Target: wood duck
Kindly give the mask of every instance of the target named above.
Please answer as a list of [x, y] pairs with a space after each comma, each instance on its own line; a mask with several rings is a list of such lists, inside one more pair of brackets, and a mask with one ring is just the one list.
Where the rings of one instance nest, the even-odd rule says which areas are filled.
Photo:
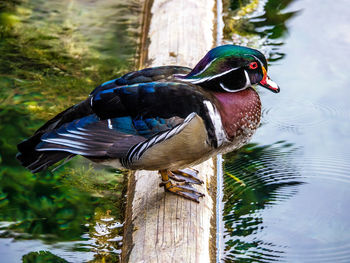
[[33, 136], [19, 144], [17, 157], [21, 164], [35, 173], [43, 170], [63, 159], [69, 159], [76, 155], [81, 155], [93, 161], [119, 168], [155, 170], [159, 170], [166, 190], [197, 202], [202, 195], [191, 184], [201, 184], [196, 171], [186, 168], [200, 163], [219, 153], [225, 153], [236, 149], [247, 143], [259, 125], [261, 113], [261, 105], [259, 97], [252, 85], [258, 84], [276, 93], [280, 92], [279, 88], [267, 75], [267, 61], [262, 53], [250, 48], [233, 45], [223, 45], [210, 50], [193, 69], [177, 66], [166, 66], [143, 69], [106, 82], [94, 89], [87, 99], [65, 110], [38, 129]]

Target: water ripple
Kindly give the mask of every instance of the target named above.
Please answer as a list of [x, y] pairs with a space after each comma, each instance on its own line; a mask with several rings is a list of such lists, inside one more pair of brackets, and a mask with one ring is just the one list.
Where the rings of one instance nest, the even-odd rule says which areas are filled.
[[270, 107], [268, 103], [263, 104], [268, 106], [262, 109], [262, 123], [270, 123], [274, 125], [283, 130], [289, 131], [293, 133], [299, 134], [301, 130], [321, 125], [323, 123], [333, 118], [341, 118], [345, 119], [350, 120], [350, 113], [347, 111], [340, 108], [332, 107], [328, 105], [325, 105], [304, 99], [294, 98], [295, 99], [285, 98], [281, 98], [277, 103], [273, 103]]
[[[350, 262], [350, 238], [345, 236], [345, 240], [340, 240], [336, 243], [310, 239], [299, 243], [295, 240], [284, 244], [281, 240], [273, 238], [280, 235], [280, 231], [287, 233], [295, 231], [276, 223], [283, 219], [274, 218], [272, 225], [265, 222], [266, 210], [273, 209], [274, 215], [291, 210], [293, 215], [299, 204], [295, 207], [289, 203], [300, 191], [302, 185], [308, 184], [308, 196], [319, 195], [319, 185], [332, 183], [332, 187], [343, 190], [350, 182], [350, 154], [333, 154], [329, 156], [305, 156], [302, 149], [284, 141], [271, 145], [262, 146], [255, 144], [247, 145], [237, 152], [226, 155], [224, 165], [224, 183], [225, 187], [224, 202], [225, 244], [224, 261], [229, 262], [233, 261], [238, 262]], [[346, 228], [347, 224], [341, 226], [330, 217], [332, 207], [329, 207], [320, 200], [321, 210], [327, 212], [329, 216], [315, 218], [316, 222], [320, 222], [323, 226], [327, 227], [331, 224], [335, 224], [336, 230], [342, 227]], [[332, 231], [322, 228], [318, 229], [314, 226], [308, 226], [307, 217], [312, 216], [312, 212], [304, 211], [305, 215], [300, 215], [306, 221], [296, 223], [303, 229], [319, 232], [321, 236], [324, 231]], [[338, 205], [344, 201], [337, 200], [337, 196], [326, 196], [327, 200]], [[275, 242], [271, 242], [265, 235], [271, 235]], [[309, 202], [306, 198], [305, 202]], [[278, 209], [282, 209], [279, 213]]]

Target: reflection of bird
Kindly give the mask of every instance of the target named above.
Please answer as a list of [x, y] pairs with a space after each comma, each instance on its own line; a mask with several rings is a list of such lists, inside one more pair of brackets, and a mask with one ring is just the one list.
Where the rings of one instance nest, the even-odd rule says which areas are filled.
[[[186, 67], [170, 66], [151, 68], [129, 73], [121, 77], [104, 83], [95, 89], [86, 100], [65, 110], [42, 126], [33, 136], [18, 145], [19, 153], [17, 157], [23, 165], [33, 172], [38, 172], [65, 158], [77, 155], [81, 155], [94, 161], [120, 168], [156, 170], [160, 171], [165, 189], [195, 201], [202, 195], [193, 188], [189, 183], [202, 183], [195, 170], [188, 169], [178, 170], [201, 162], [218, 153], [236, 149], [246, 143], [256, 129], [260, 120], [261, 108], [259, 96], [251, 86], [257, 83], [275, 92], [279, 92], [278, 86], [267, 77], [267, 63], [263, 54], [256, 50], [234, 45], [224, 45], [211, 50], [192, 70]], [[181, 181], [176, 183], [170, 180]]]

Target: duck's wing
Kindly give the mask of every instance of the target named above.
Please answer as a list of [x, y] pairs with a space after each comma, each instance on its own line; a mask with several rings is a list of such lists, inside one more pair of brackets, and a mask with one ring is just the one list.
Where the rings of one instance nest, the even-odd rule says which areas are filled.
[[41, 142], [36, 146], [36, 150], [41, 152], [48, 151], [63, 151], [88, 157], [101, 158], [99, 157], [118, 158], [124, 157], [132, 146], [138, 143], [145, 141], [153, 135], [172, 128], [183, 120], [176, 119], [166, 119], [156, 118], [141, 120], [135, 120], [129, 116], [107, 119], [109, 120], [101, 120], [94, 114], [83, 118], [63, 125], [59, 128], [55, 130], [45, 134], [41, 138]]
[[[182, 121], [182, 119], [171, 118], [173, 119], [152, 118], [141, 120], [134, 119], [129, 116], [107, 119], [109, 120], [101, 120], [95, 113], [91, 115], [66, 123], [55, 129], [42, 133], [38, 138], [38, 134], [20, 144], [18, 148], [20, 152], [17, 157], [23, 165], [35, 173], [45, 169], [50, 166], [63, 159], [70, 156], [79, 155], [94, 159], [122, 158], [127, 155], [129, 149], [135, 145], [148, 139], [154, 134], [170, 129]], [[36, 142], [31, 138], [36, 137]]]
[[209, 113], [203, 101], [208, 99], [201, 91], [194, 87], [185, 83], [165, 82], [150, 82], [152, 83], [130, 85], [99, 91], [89, 99], [90, 110], [93, 114], [66, 122], [57, 127], [54, 121], [49, 121], [51, 126], [49, 130], [42, 129], [41, 133], [36, 133], [36, 144], [31, 143], [28, 150], [25, 142], [19, 145], [20, 153], [18, 157], [22, 164], [35, 172], [41, 171], [66, 156], [79, 154], [93, 159], [126, 158], [130, 149], [142, 143], [146, 148], [170, 138], [181, 131], [194, 116], [200, 116], [206, 124], [209, 133], [215, 130], [210, 120]]
[[140, 84], [141, 88], [143, 83], [156, 82], [160, 82], [169, 80], [174, 78], [174, 75], [186, 74], [192, 70], [186, 67], [176, 66], [162, 66], [160, 67], [147, 68], [141, 70], [128, 73], [119, 78], [114, 79], [106, 82], [95, 88], [91, 93], [89, 98], [77, 104], [72, 106], [64, 111], [60, 113], [50, 120], [37, 130], [35, 134], [40, 134], [46, 131], [54, 129], [62, 125], [71, 121], [79, 119], [94, 113], [91, 106], [91, 98], [95, 96], [104, 90], [123, 87], [124, 88], [129, 85]]
[[[61, 126], [88, 116], [94, 114], [91, 105], [91, 98], [102, 90], [140, 83], [156, 81], [163, 81], [174, 78], [174, 74], [187, 74], [192, 69], [178, 66], [163, 66], [161, 67], [147, 68], [142, 70], [131, 72], [119, 78], [105, 82], [96, 88], [91, 93], [90, 97], [80, 103], [76, 104], [57, 115], [46, 123], [36, 131], [34, 135], [18, 144], [18, 153], [17, 157], [25, 167], [38, 160], [40, 154], [34, 149], [40, 142], [43, 135], [61, 127]], [[54, 163], [62, 159], [68, 156], [63, 152], [56, 152], [58, 153], [51, 152], [48, 158], [52, 162]]]
[[100, 91], [90, 98], [90, 102], [93, 112], [102, 119], [106, 119], [123, 116], [129, 116], [143, 118], [153, 117], [170, 118], [175, 116], [183, 118], [187, 117], [190, 113], [195, 112], [202, 116], [207, 115], [207, 110], [202, 101], [211, 100], [210, 95], [206, 93], [199, 87], [191, 84], [178, 82], [151, 82], [147, 83], [136, 84], [113, 88]]

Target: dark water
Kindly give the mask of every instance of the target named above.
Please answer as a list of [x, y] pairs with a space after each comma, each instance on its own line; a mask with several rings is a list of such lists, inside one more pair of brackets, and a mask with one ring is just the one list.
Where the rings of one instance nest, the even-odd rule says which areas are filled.
[[[225, 21], [225, 40], [243, 43], [260, 48], [270, 55], [269, 75], [281, 86], [281, 93], [276, 95], [264, 90], [260, 90], [263, 107], [262, 125], [253, 138], [252, 143], [239, 151], [224, 156], [224, 223], [225, 224], [223, 262], [250, 262], [350, 262], [350, 131], [349, 76], [350, 37], [349, 2], [345, 0], [337, 1], [288, 0], [280, 1], [260, 1], [256, 11], [239, 16], [235, 10], [238, 1], [232, 1], [231, 10]], [[240, 25], [234, 32], [229, 24]], [[255, 1], [239, 1], [244, 5]]]
[[49, 171], [33, 175], [18, 164], [15, 158], [16, 146], [20, 141], [29, 136], [48, 119], [64, 109], [85, 98], [94, 87], [107, 80], [134, 69], [138, 35], [140, 30], [139, 21], [141, 10], [140, 2], [134, 1], [83, 0], [45, 1], [41, 0], [25, 1], [19, 0], [0, 2], [0, 172], [0, 262], [92, 262], [118, 262], [121, 249], [124, 196], [124, 173], [93, 166], [81, 158], [77, 158], [55, 172]]

